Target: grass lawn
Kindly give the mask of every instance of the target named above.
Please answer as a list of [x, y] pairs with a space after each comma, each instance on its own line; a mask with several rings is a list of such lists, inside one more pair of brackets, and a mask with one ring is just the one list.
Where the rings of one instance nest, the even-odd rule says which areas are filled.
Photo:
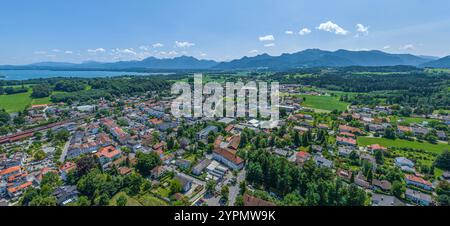
[[163, 197], [169, 197], [170, 195], [170, 190], [162, 187], [159, 187], [154, 190], [152, 191], [155, 193]]
[[359, 146], [365, 146], [373, 144], [379, 144], [383, 146], [388, 147], [407, 148], [420, 149], [434, 153], [440, 154], [441, 153], [445, 150], [450, 150], [450, 145], [446, 144], [438, 143], [440, 144], [432, 144], [425, 142], [421, 143], [416, 141], [409, 141], [400, 139], [392, 140], [384, 138], [359, 137], [358, 137], [357, 141]]
[[[0, 95], [0, 109], [5, 109], [8, 113], [12, 113], [21, 111], [25, 109], [27, 107], [32, 105], [47, 104], [51, 104], [50, 97], [40, 98], [35, 99], [31, 97], [32, 89], [29, 89], [29, 91], [25, 93], [14, 94], [10, 95]], [[64, 93], [62, 92], [56, 92], [56, 91], [51, 94]]]
[[150, 194], [144, 194], [146, 195], [141, 195], [138, 199], [139, 202], [144, 206], [167, 206], [168, 204], [164, 201]]
[[425, 122], [438, 121], [434, 119], [421, 118], [409, 117], [404, 117], [390, 116], [391, 121], [399, 123], [398, 122], [399, 119], [402, 119], [402, 121], [401, 123], [409, 124], [414, 123], [418, 124], [422, 124], [422, 122]]
[[133, 198], [128, 196], [125, 192], [120, 192], [111, 198], [110, 202], [110, 206], [117, 206], [117, 200], [121, 195], [125, 195], [123, 196], [127, 197], [127, 202], [126, 206], [142, 206], [142, 204], [137, 201], [137, 200]]
[[327, 96], [323, 96], [303, 95], [299, 95], [302, 97], [306, 98], [306, 100], [302, 105], [306, 107], [312, 108], [320, 110], [331, 111], [336, 110], [343, 111], [347, 109], [348, 103], [343, 102], [338, 99], [337, 97]]

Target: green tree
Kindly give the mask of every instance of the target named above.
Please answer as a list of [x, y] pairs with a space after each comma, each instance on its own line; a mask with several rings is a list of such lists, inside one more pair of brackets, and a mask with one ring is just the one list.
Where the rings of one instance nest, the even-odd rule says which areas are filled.
[[171, 195], [172, 194], [178, 193], [182, 191], [182, 186], [180, 182], [181, 181], [176, 180], [172, 180], [170, 186]]
[[404, 185], [401, 181], [394, 181], [392, 184], [391, 191], [393, 195], [399, 198], [402, 198], [403, 194], [405, 193], [406, 189]]
[[118, 207], [119, 206], [126, 206], [127, 202], [127, 197], [124, 195], [120, 195], [117, 199], [116, 202]]
[[162, 164], [161, 160], [158, 155], [154, 152], [147, 154], [140, 152], [137, 155], [137, 163], [136, 168], [139, 172], [139, 173], [145, 177], [150, 175], [151, 170], [155, 167]]
[[435, 166], [442, 169], [447, 170], [447, 171], [450, 170], [450, 152], [449, 150], [445, 150], [442, 154], [438, 156], [434, 163]]

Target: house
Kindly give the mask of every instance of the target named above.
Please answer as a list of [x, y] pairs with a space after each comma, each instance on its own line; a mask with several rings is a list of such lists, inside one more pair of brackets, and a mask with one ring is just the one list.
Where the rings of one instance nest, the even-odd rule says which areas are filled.
[[184, 169], [188, 169], [191, 165], [191, 162], [189, 160], [183, 159], [178, 159], [177, 161], [176, 159], [175, 165], [176, 165], [180, 168]]
[[340, 125], [339, 127], [339, 131], [342, 132], [346, 132], [356, 134], [361, 134], [359, 135], [365, 134], [358, 128], [345, 125]]
[[179, 174], [175, 176], [174, 179], [175, 180], [179, 182], [180, 182], [180, 183], [182, 187], [182, 191], [185, 192], [189, 191], [191, 188], [192, 184], [192, 180], [180, 174]]
[[214, 126], [209, 126], [207, 127], [196, 134], [197, 139], [199, 140], [203, 140], [208, 138], [209, 133], [213, 132], [214, 133], [218, 132], [218, 127]]
[[153, 168], [150, 172], [150, 176], [155, 179], [162, 177], [167, 171], [167, 169], [163, 166], [157, 166]]
[[405, 198], [419, 205], [426, 206], [428, 206], [432, 204], [432, 199], [430, 195], [414, 190], [408, 188], [406, 189]]
[[119, 167], [118, 170], [119, 174], [123, 176], [130, 174], [132, 171], [132, 169], [127, 167]]
[[351, 181], [352, 173], [353, 172], [341, 169], [338, 169], [336, 173], [337, 175], [338, 176], [347, 181]]
[[312, 157], [311, 156], [309, 153], [302, 151], [299, 152], [297, 152], [296, 157], [296, 163], [300, 165], [301, 166]]
[[433, 190], [432, 185], [432, 183], [420, 177], [418, 177], [414, 175], [406, 175], [405, 178], [405, 180], [408, 185], [412, 185], [429, 191]]
[[7, 168], [0, 171], [0, 179], [6, 180], [9, 176], [14, 175], [20, 173], [21, 173], [21, 167], [19, 166], [13, 166], [8, 168]]
[[336, 143], [339, 145], [356, 146], [356, 139], [344, 137], [337, 136], [336, 139]]
[[76, 164], [73, 162], [65, 162], [63, 166], [62, 164], [59, 169], [60, 175], [63, 181], [64, 179], [64, 182], [67, 178], [68, 173], [72, 171], [76, 170]]
[[69, 203], [77, 200], [79, 192], [77, 190], [76, 186], [61, 186], [54, 190], [53, 195], [57, 198], [57, 203], [59, 206], [63, 206], [68, 204]]
[[414, 167], [414, 163], [410, 160], [404, 157], [396, 157], [394, 161], [397, 167], [401, 168], [402, 171], [414, 173], [415, 172]]
[[416, 136], [423, 136], [427, 135], [430, 131], [429, 129], [421, 127], [412, 127], [412, 131], [415, 137]]
[[311, 150], [315, 152], [322, 152], [323, 151], [323, 147], [319, 145], [311, 145]]
[[202, 171], [211, 163], [211, 160], [209, 159], [205, 159], [203, 160], [195, 166], [193, 167], [192, 172], [193, 174], [199, 176], [197, 175], [201, 175]]
[[214, 149], [213, 154], [213, 159], [222, 163], [228, 167], [234, 170], [241, 170], [244, 166], [245, 161], [234, 153], [233, 154], [230, 150], [219, 147], [218, 147]]
[[368, 151], [373, 152], [371, 153], [375, 153], [375, 151], [379, 151], [386, 152], [387, 150], [387, 148], [382, 146], [378, 144], [373, 144], [368, 146]]
[[443, 131], [436, 131], [437, 136], [439, 140], [446, 141], [448, 140], [448, 138], [445, 132]]
[[397, 128], [397, 133], [401, 136], [407, 135], [408, 134], [412, 134], [412, 128], [407, 126], [402, 126], [398, 125]]
[[353, 149], [346, 146], [339, 146], [338, 148], [338, 152], [339, 156], [344, 157], [349, 157], [353, 150]]
[[405, 205], [402, 201], [397, 198], [393, 196], [380, 194], [375, 193], [373, 194], [372, 195], [372, 206], [405, 206]]
[[392, 186], [390, 182], [386, 180], [380, 180], [374, 179], [372, 180], [372, 184], [374, 188], [375, 189], [379, 189], [385, 192], [386, 192], [390, 191]]
[[329, 160], [322, 156], [316, 155], [313, 158], [315, 163], [316, 163], [317, 166], [321, 167], [332, 168], [333, 164], [333, 162]]
[[354, 179], [354, 183], [359, 186], [366, 189], [370, 189], [371, 187], [370, 183], [368, 182], [366, 177], [363, 175], [361, 171], [359, 171], [357, 175]]
[[32, 186], [32, 182], [30, 181], [23, 183], [17, 186], [13, 186], [8, 188], [7, 190], [7, 194], [8, 194], [10, 198], [14, 198], [18, 197], [23, 194], [25, 190], [26, 190]]
[[108, 164], [112, 162], [117, 159], [118, 159], [122, 156], [122, 152], [111, 145], [100, 149], [95, 155], [99, 158], [101, 164], [104, 168], [108, 166]]
[[275, 206], [277, 205], [272, 202], [268, 201], [249, 195], [246, 193], [243, 197], [244, 206]]

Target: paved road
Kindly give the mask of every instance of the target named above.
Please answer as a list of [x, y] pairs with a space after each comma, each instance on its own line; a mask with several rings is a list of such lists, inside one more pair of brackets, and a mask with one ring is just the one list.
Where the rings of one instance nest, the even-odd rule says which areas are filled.
[[245, 180], [246, 173], [245, 169], [244, 169], [240, 171], [237, 176], [237, 181], [235, 185], [229, 187], [229, 206], [234, 206], [235, 202], [240, 190], [239, 186], [241, 182]]
[[69, 138], [65, 145], [64, 145], [62, 153], [59, 160], [62, 164], [63, 163], [67, 154], [68, 149], [70, 145], [70, 141], [72, 138], [73, 137], [69, 137]]

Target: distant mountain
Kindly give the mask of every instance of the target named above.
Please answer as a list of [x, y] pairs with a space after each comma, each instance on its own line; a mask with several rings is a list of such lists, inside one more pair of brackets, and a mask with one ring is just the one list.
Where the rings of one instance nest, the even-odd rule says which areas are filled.
[[200, 60], [190, 56], [184, 56], [172, 58], [166, 58], [162, 59], [151, 57], [141, 60], [112, 62], [110, 63], [90, 61], [78, 64], [61, 62], [44, 62], [21, 66], [0, 66], [0, 69], [25, 69], [42, 70], [46, 69], [55, 70], [128, 70], [134, 69], [139, 70], [234, 70], [257, 69], [285, 70], [306, 67], [325, 67], [368, 66], [396, 66], [398, 65], [440, 67], [450, 67], [449, 59], [442, 59], [436, 60], [436, 57], [424, 56], [417, 56], [409, 54], [391, 54], [376, 50], [366, 51], [351, 51], [347, 50], [327, 51], [316, 49], [309, 49], [291, 54], [286, 53], [279, 56], [271, 56], [267, 54], [263, 54], [252, 57], [245, 57], [227, 62], [218, 62], [211, 60]]
[[431, 61], [420, 65], [421, 67], [425, 67], [442, 68], [450, 68], [450, 56], [446, 56], [446, 57], [441, 58], [437, 60]]
[[246, 57], [228, 62], [223, 62], [214, 67], [216, 69], [252, 69], [259, 68], [282, 69], [305, 67], [330, 66], [334, 67], [351, 66], [384, 66], [407, 65], [416, 66], [430, 61], [431, 60], [409, 54], [391, 54], [376, 50], [368, 51], [358, 51], [338, 50], [333, 52], [331, 51], [325, 51], [318, 49], [309, 49], [300, 52], [289, 54], [283, 54], [279, 56], [270, 56], [266, 54], [260, 55], [253, 57]]
[[78, 64], [71, 63], [57, 62], [44, 62], [27, 65], [20, 66], [16, 66], [8, 65], [0, 66], [0, 69], [62, 69], [91, 69], [104, 70], [137, 69], [156, 69], [179, 70], [184, 69], [188, 70], [199, 69], [208, 69], [216, 66], [218, 62], [211, 60], [200, 60], [190, 56], [179, 56], [181, 57], [159, 59], [154, 57], [150, 57], [145, 59], [141, 61], [123, 61], [108, 63], [99, 62], [93, 61], [89, 61]]

